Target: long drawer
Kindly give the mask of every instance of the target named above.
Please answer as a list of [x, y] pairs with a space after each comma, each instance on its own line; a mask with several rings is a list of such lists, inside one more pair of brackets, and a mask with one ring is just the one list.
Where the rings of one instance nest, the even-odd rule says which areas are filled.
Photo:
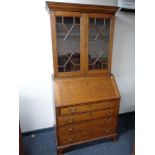
[[93, 129], [97, 130], [97, 127], [102, 127], [100, 128], [108, 126], [109, 127], [115, 128], [117, 124], [117, 116], [111, 116], [113, 117], [109, 117], [101, 118], [93, 120], [85, 121], [81, 122], [68, 125], [64, 126], [58, 127], [58, 132], [60, 136], [68, 135], [70, 134], [72, 135], [74, 133], [81, 132], [86, 130], [90, 131], [88, 130]]
[[[84, 126], [83, 124], [81, 128], [81, 124], [79, 124], [79, 130], [78, 127], [77, 129], [78, 125], [76, 126], [75, 127], [76, 132], [69, 133], [70, 131], [68, 132], [67, 133], [65, 129], [62, 129], [59, 130], [59, 145], [64, 145], [71, 144], [87, 140], [94, 138], [105, 136], [106, 136], [116, 133], [116, 129], [117, 123], [116, 118], [114, 119], [113, 117], [113, 123], [107, 123], [109, 124], [100, 123], [99, 125], [99, 120], [101, 123], [101, 119], [99, 119], [93, 122], [95, 123], [92, 123], [92, 126], [87, 124]], [[64, 130], [64, 134], [63, 131], [63, 130]]]
[[67, 115], [77, 113], [87, 112], [90, 111], [101, 110], [110, 108], [114, 108], [118, 106], [119, 106], [119, 102], [118, 100], [114, 100], [112, 101], [108, 101], [98, 102], [92, 103], [81, 105], [71, 106], [63, 108], [60, 108], [60, 113], [58, 114], [63, 115]]
[[118, 114], [118, 108], [113, 108], [115, 109], [111, 109], [105, 110], [95, 111], [84, 113], [71, 115], [65, 116], [60, 116], [56, 117], [58, 118], [58, 125], [60, 126], [69, 124], [78, 122], [82, 121], [95, 119], [99, 118], [106, 117], [114, 116]]

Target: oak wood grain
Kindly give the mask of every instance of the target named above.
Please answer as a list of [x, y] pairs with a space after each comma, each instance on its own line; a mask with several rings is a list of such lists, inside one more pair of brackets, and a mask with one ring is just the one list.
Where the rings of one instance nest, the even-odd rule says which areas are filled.
[[51, 29], [52, 42], [52, 46], [53, 52], [52, 51], [53, 58], [53, 62], [52, 60], [53, 64], [54, 72], [54, 76], [57, 76], [58, 74], [58, 63], [57, 48], [57, 44], [56, 39], [57, 41], [56, 28], [56, 23], [55, 25], [56, 21], [56, 18], [54, 14], [54, 13], [53, 11], [50, 15]]
[[97, 102], [82, 104], [73, 106], [63, 107], [65, 108], [60, 108], [60, 116], [74, 114], [86, 112], [99, 110], [108, 109], [114, 108], [119, 106], [119, 100], [114, 100], [110, 101], [107, 101]]
[[112, 16], [110, 24], [110, 35], [109, 46], [108, 59], [108, 71], [111, 72], [112, 56], [113, 42], [114, 30], [115, 16]]
[[72, 135], [73, 133], [82, 132], [84, 130], [86, 130], [87, 132], [91, 131], [90, 132], [93, 130], [96, 130], [98, 128], [107, 127], [107, 126], [112, 128], [116, 128], [117, 122], [117, 116], [113, 116], [109, 117], [105, 117], [92, 120], [88, 121], [84, 121], [77, 123], [67, 125], [59, 127], [58, 130], [58, 131], [60, 135], [60, 137], [66, 134], [67, 135], [71, 134]]
[[57, 100], [56, 106], [60, 106], [75, 105], [81, 103], [85, 103], [99, 101], [114, 99], [119, 99], [119, 97], [117, 93], [116, 95], [116, 90], [114, 90], [114, 86], [117, 84], [113, 81], [112, 82], [111, 76], [107, 77], [101, 76], [93, 76], [91, 77], [80, 77], [62, 78], [56, 78], [54, 82], [56, 84], [54, 85], [58, 87], [61, 89], [55, 89], [55, 94], [57, 94], [60, 96], [61, 100]]
[[57, 146], [57, 150], [66, 149], [76, 145], [84, 144], [85, 143], [94, 141], [104, 139], [115, 139], [116, 138], [118, 134], [116, 133], [111, 133], [111, 134], [98, 137], [89, 139], [88, 140], [84, 140], [79, 142], [77, 142], [73, 144], [64, 145], [60, 146]]
[[47, 1], [46, 4], [46, 8], [49, 12], [54, 10], [55, 11], [61, 10], [64, 11], [78, 12], [87, 13], [93, 12], [100, 13], [105, 13], [114, 14], [118, 11], [119, 7], [110, 6], [96, 5], [81, 4], [69, 3], [65, 3], [51, 2]]
[[[62, 155], [65, 149], [72, 146], [77, 145], [88, 142], [105, 138], [111, 138], [116, 139], [117, 135], [118, 115], [119, 111], [120, 99], [120, 94], [114, 77], [111, 73], [112, 51], [114, 28], [115, 13], [116, 13], [119, 7], [106, 6], [90, 5], [82, 4], [64, 3], [50, 2], [46, 2], [46, 7], [49, 12], [51, 21], [52, 48], [53, 60], [54, 76], [53, 80], [55, 101], [55, 129], [57, 150], [57, 154]], [[80, 71], [70, 72], [58, 72], [58, 60], [56, 16], [71, 17], [80, 17]], [[89, 18], [97, 18], [110, 19], [110, 35], [108, 49], [108, 68], [99, 70], [88, 70], [88, 62], [89, 26]]]
[[114, 109], [103, 110], [90, 112], [79, 114], [75, 114], [64, 116], [58, 116], [58, 124], [59, 126], [66, 125], [82, 121], [95, 119], [105, 117], [109, 117], [113, 116], [118, 115], [118, 110], [119, 112], [118, 108], [114, 108]]

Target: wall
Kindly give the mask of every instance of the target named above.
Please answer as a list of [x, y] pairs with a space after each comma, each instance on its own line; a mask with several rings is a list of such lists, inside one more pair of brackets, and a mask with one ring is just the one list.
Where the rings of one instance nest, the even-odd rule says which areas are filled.
[[[45, 1], [40, 2], [33, 0], [35, 1], [25, 1], [24, 6], [25, 10], [20, 11], [21, 17], [22, 34], [23, 46], [20, 57], [20, 85], [19, 108], [19, 113], [22, 132], [45, 128], [53, 126], [54, 119], [53, 110], [53, 96], [51, 76], [52, 72], [51, 44], [50, 27], [49, 16], [45, 9]], [[122, 98], [121, 103], [121, 113], [122, 113], [134, 110], [134, 16], [126, 13], [118, 13], [116, 19], [115, 32], [114, 39], [113, 58], [112, 71], [116, 77]], [[85, 3], [95, 4], [112, 5], [116, 5], [116, 0], [105, 0], [101, 1], [91, 0], [85, 0]], [[72, 2], [82, 2], [84, 1], [74, 0]], [[68, 0], [69, 3], [71, 0]]]
[[135, 102], [135, 78], [135, 51], [135, 18], [133, 13], [119, 12], [116, 15], [115, 25], [114, 40], [113, 49], [112, 72], [115, 76], [121, 95], [121, 100], [120, 113], [131, 112], [129, 111], [134, 111], [135, 107], [134, 108]]
[[52, 84], [52, 80], [51, 75], [53, 71], [52, 66], [51, 48], [50, 23], [49, 16], [45, 8], [45, 1], [40, 2], [33, 0], [35, 1], [25, 1], [24, 6], [25, 10], [20, 11], [21, 17], [21, 23], [22, 31], [23, 49], [21, 50], [20, 61], [20, 92], [19, 101], [20, 121], [22, 132], [24, 132], [44, 128], [51, 127], [53, 124], [53, 99]]

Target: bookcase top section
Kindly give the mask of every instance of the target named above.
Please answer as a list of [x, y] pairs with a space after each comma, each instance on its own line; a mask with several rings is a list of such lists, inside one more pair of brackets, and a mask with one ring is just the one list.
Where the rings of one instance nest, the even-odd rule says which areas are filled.
[[73, 105], [85, 103], [101, 101], [108, 100], [116, 99], [120, 99], [120, 95], [114, 78], [113, 76], [104, 76], [106, 77], [100, 76], [95, 76], [91, 77], [81, 77], [61, 78], [55, 78], [54, 81], [54, 87], [55, 97], [56, 107]]
[[46, 7], [49, 12], [52, 11], [67, 11], [76, 12], [89, 13], [93, 12], [98, 13], [100, 13], [114, 14], [118, 11], [119, 7], [111, 6], [96, 5], [84, 4], [68, 3], [53, 2], [47, 1], [46, 3]]

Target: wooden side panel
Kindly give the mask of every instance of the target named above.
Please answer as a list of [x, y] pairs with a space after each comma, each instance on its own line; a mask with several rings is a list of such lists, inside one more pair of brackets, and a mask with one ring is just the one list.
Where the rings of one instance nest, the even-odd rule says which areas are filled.
[[57, 41], [56, 30], [56, 19], [54, 13], [55, 12], [51, 12], [50, 16], [51, 22], [51, 29], [52, 43], [53, 53], [52, 51], [53, 59], [53, 64], [54, 72], [54, 76], [57, 76], [58, 74], [58, 61], [57, 50], [57, 46], [56, 39]]
[[60, 85], [58, 81], [59, 80], [54, 79], [53, 82], [54, 88], [54, 92], [55, 102], [56, 106], [62, 105], [61, 104], [61, 99], [60, 92], [61, 94], [60, 89]]
[[87, 32], [86, 25], [86, 21], [85, 23], [86, 18], [86, 14], [84, 13], [83, 12], [81, 19], [81, 27], [80, 32], [81, 30], [80, 35], [81, 35], [80, 46], [80, 51], [81, 51], [80, 55], [81, 69], [81, 75], [85, 75], [85, 71], [86, 65], [85, 67], [86, 63], [86, 58], [85, 60], [86, 56], [86, 50], [85, 52], [86, 48], [85, 46], [86, 38], [86, 30]]
[[85, 34], [85, 43], [84, 41], [85, 47], [85, 74], [88, 75], [88, 45], [89, 37], [88, 39], [89, 33], [89, 19], [88, 14], [86, 14], [85, 19], [85, 25], [86, 29]]
[[120, 93], [115, 79], [113, 75], [111, 78], [112, 78], [112, 82], [115, 94], [116, 94], [116, 97], [120, 99]]
[[112, 16], [111, 20], [110, 29], [110, 36], [109, 49], [109, 54], [108, 58], [109, 56], [108, 61], [108, 71], [111, 72], [112, 56], [113, 42], [114, 29], [115, 17], [116, 16]]

